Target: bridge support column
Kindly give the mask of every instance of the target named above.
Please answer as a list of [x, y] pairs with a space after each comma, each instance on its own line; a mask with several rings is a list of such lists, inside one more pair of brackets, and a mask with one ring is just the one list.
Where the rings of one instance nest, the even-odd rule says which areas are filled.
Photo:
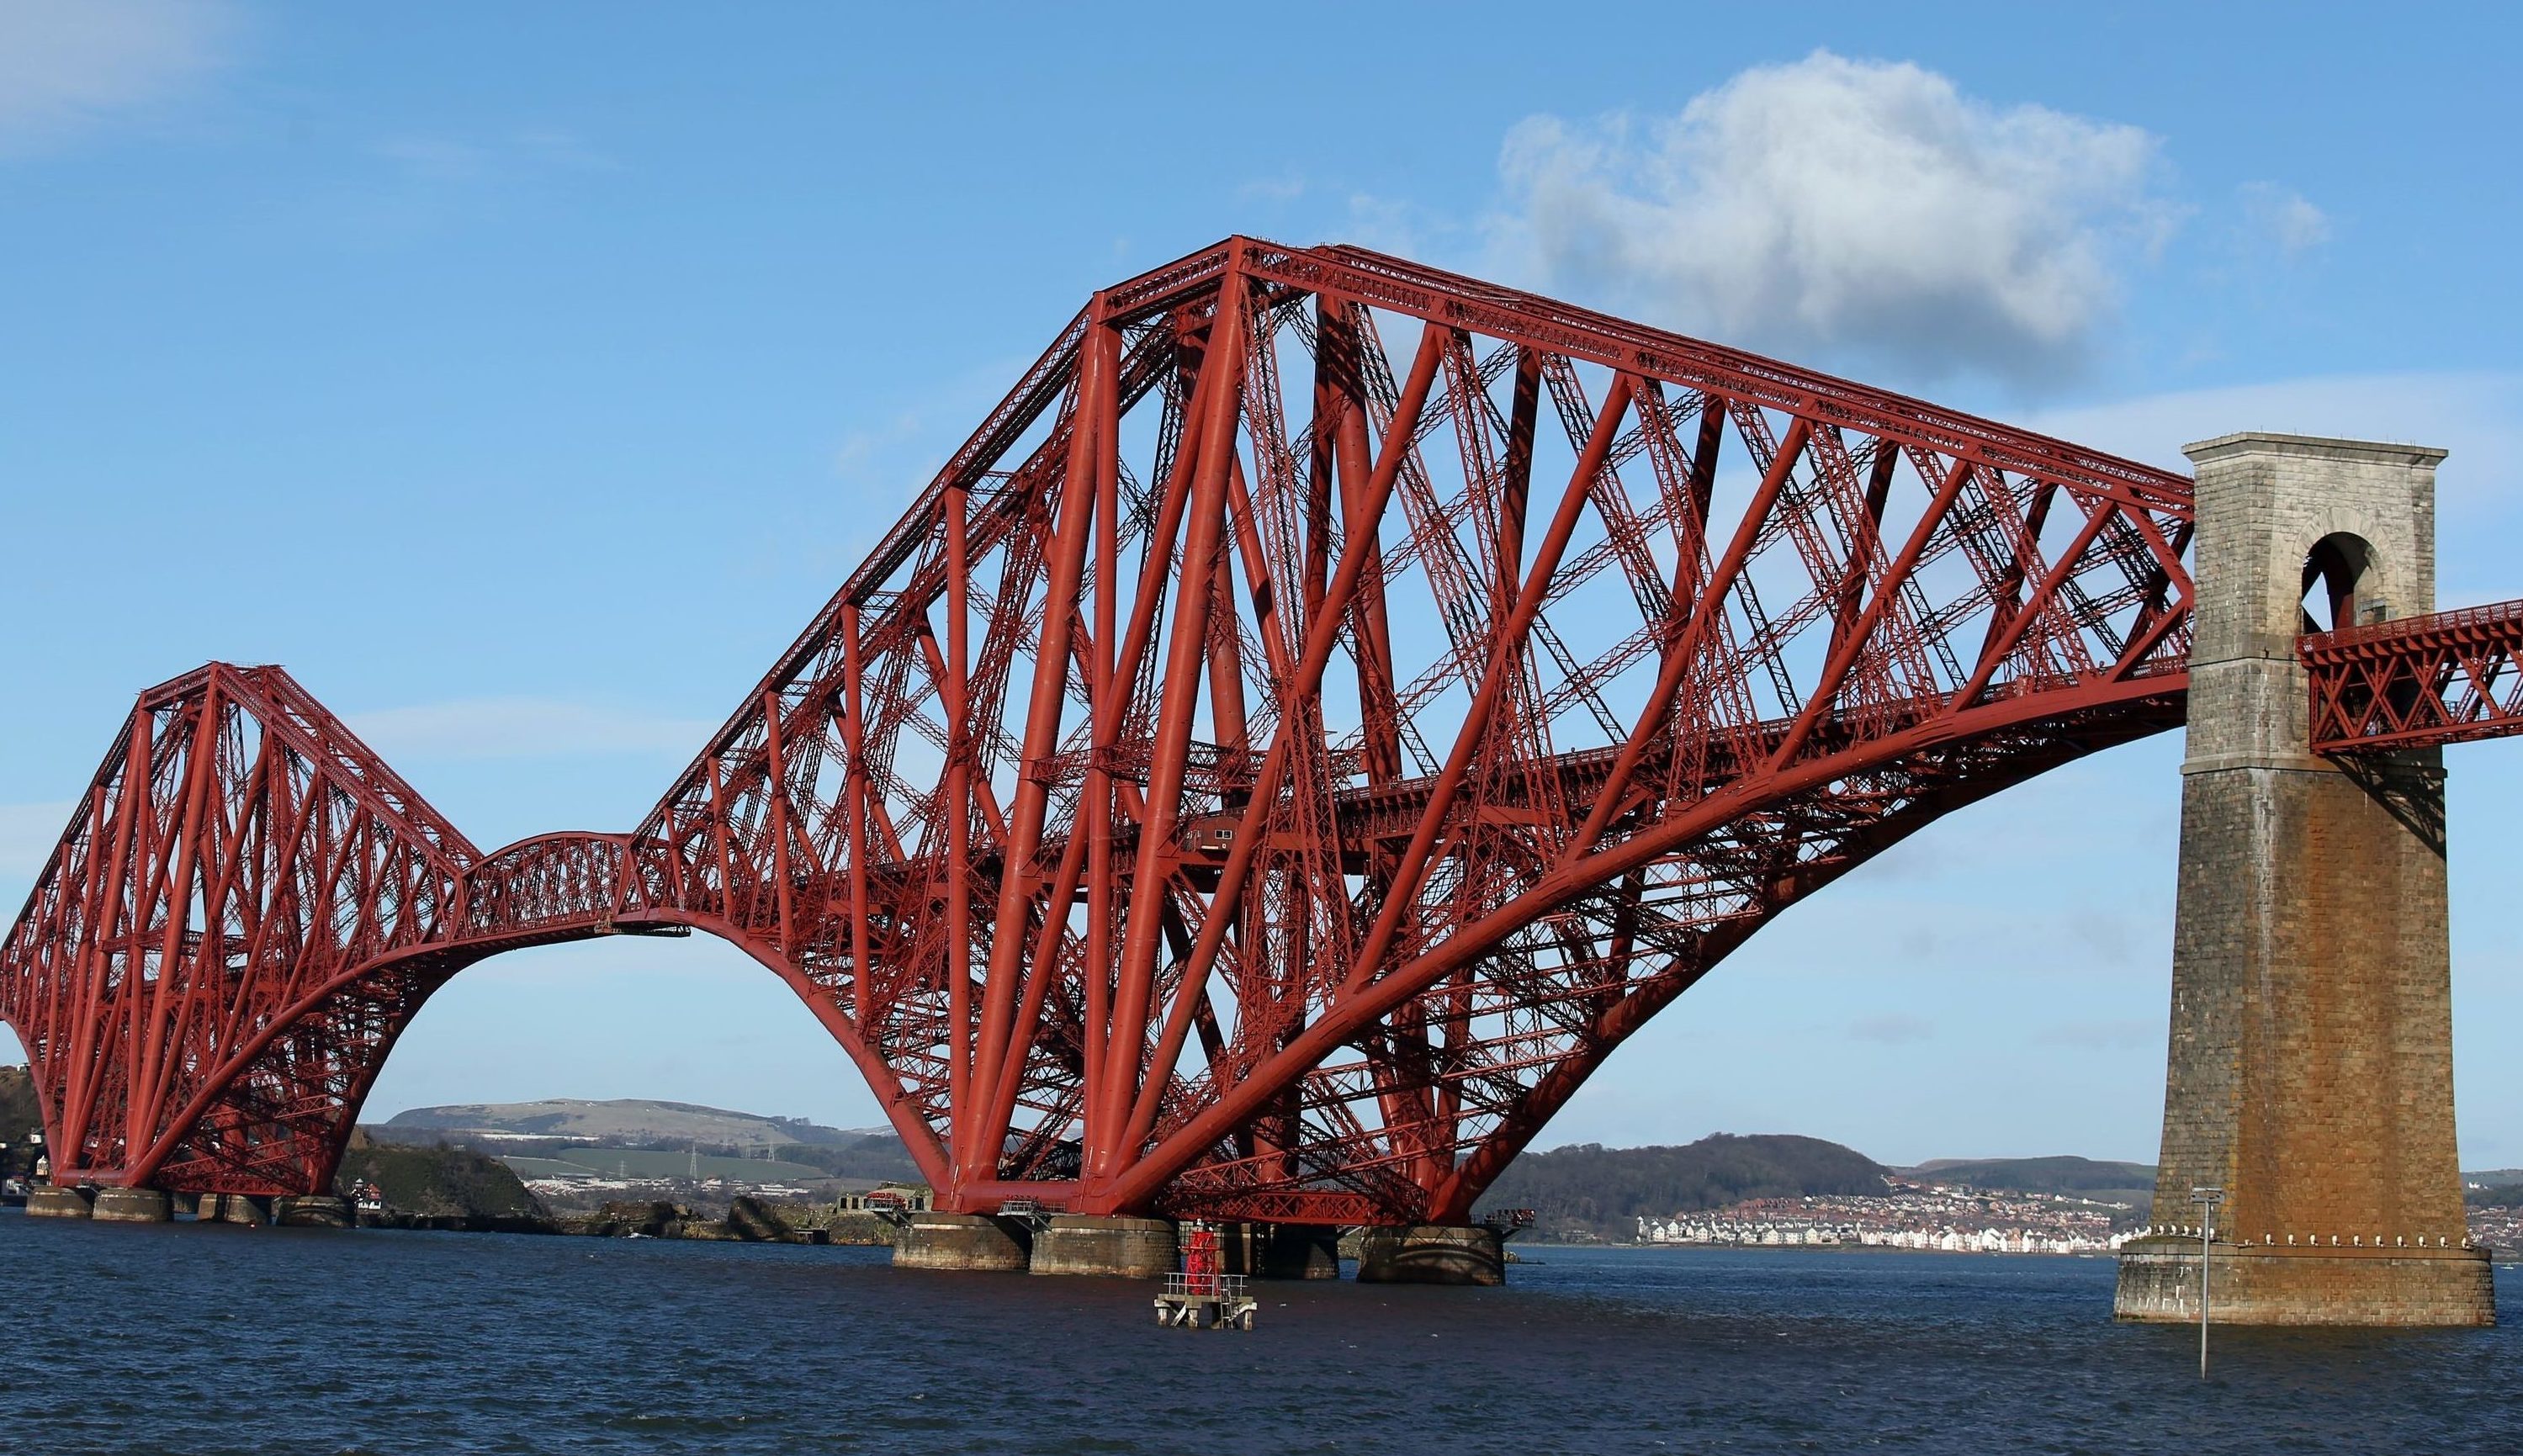
[[95, 1191], [71, 1186], [38, 1185], [30, 1189], [26, 1211], [29, 1216], [83, 1218], [91, 1217]]
[[1418, 1225], [1402, 1228], [1370, 1228], [1360, 1231], [1357, 1282], [1477, 1286], [1500, 1286], [1505, 1282], [1502, 1241], [1496, 1231], [1484, 1226]]
[[1341, 1276], [1338, 1230], [1292, 1224], [1236, 1222], [1223, 1225], [1221, 1246], [1225, 1273], [1274, 1280], [1337, 1280]]
[[1026, 1222], [1017, 1218], [923, 1211], [913, 1214], [897, 1232], [892, 1263], [895, 1267], [992, 1272], [1023, 1272], [1028, 1268], [1031, 1235]]
[[259, 1199], [249, 1196], [232, 1194], [202, 1194], [197, 1201], [195, 1215], [197, 1222], [260, 1226], [269, 1222], [268, 1207], [269, 1199]]
[[1034, 1233], [1029, 1263], [1030, 1272], [1037, 1275], [1094, 1275], [1140, 1279], [1161, 1278], [1180, 1268], [1175, 1225], [1167, 1219], [1118, 1216], [1053, 1215]]
[[305, 1228], [349, 1228], [355, 1225], [354, 1209], [348, 1199], [335, 1195], [311, 1195], [276, 1198], [271, 1202], [271, 1221], [278, 1226]]
[[2323, 627], [2433, 610], [2433, 469], [2443, 450], [2283, 436], [2243, 434], [2189, 446], [2197, 471], [2196, 579], [2166, 1113], [2154, 1220], [2159, 1233], [2124, 1247], [2115, 1310], [2124, 1320], [2197, 1319], [2199, 1186], [2222, 1189], [2213, 1318], [2238, 1324], [2480, 1325], [2494, 1320], [2486, 1255], [2467, 1247], [2454, 1138], [2442, 773], [2435, 751], [2334, 763], [2309, 754], [2309, 685], [2294, 653], [2309, 586]]
[[164, 1223], [172, 1219], [171, 1199], [166, 1192], [157, 1189], [109, 1187], [98, 1190], [92, 1207], [92, 1218], [101, 1222]]

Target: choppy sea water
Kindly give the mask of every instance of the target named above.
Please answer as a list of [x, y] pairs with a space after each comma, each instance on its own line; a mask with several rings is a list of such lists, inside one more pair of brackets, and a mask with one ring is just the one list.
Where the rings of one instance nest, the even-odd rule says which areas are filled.
[[[471, 1235], [107, 1226], [0, 1217], [0, 1286], [11, 1318], [0, 1343], [0, 1449], [28, 1451], [349, 1452], [848, 1451], [1507, 1453], [1587, 1452], [2523, 1452], [2523, 1328], [2414, 1334], [2218, 1331], [2211, 1381], [2197, 1379], [2195, 1331], [2115, 1325], [2109, 1260], [1860, 1252], [1530, 1249], [1503, 1291], [1269, 1284], [1255, 1334], [1157, 1329], [1144, 1284], [895, 1271], [882, 1250]], [[2499, 1270], [2500, 1306], [2523, 1322], [2523, 1275]]]

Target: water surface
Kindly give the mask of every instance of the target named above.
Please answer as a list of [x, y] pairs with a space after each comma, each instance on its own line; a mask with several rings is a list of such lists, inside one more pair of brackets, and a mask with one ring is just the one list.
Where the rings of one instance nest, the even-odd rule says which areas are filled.
[[[1977, 1451], [2097, 1453], [2523, 1451], [2523, 1337], [2515, 1329], [2409, 1334], [2219, 1331], [2212, 1381], [2197, 1379], [2195, 1331], [2115, 1325], [2109, 1260], [1861, 1252], [1535, 1248], [1501, 1291], [1272, 1283], [1254, 1335], [1157, 1329], [1145, 1286], [1116, 1281], [894, 1272], [883, 1250], [471, 1235], [108, 1225], [0, 1217], [0, 1282], [15, 1319], [0, 1355], [0, 1448], [33, 1451], [336, 1452], [882, 1451], [1432, 1453]], [[2500, 1305], [2523, 1320], [2523, 1280], [2499, 1271]]]

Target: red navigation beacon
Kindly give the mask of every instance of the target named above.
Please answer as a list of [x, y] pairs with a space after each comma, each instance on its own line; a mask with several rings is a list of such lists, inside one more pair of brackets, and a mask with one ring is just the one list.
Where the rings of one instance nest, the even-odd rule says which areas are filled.
[[1195, 1220], [1181, 1224], [1178, 1232], [1182, 1270], [1167, 1276], [1166, 1290], [1153, 1300], [1159, 1324], [1173, 1327], [1253, 1330], [1259, 1302], [1250, 1295], [1248, 1275], [1224, 1273], [1221, 1229], [1214, 1222]]

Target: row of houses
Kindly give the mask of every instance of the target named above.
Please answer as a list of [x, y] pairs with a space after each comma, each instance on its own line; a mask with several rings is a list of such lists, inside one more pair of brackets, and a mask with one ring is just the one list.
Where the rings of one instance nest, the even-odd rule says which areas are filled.
[[1751, 1246], [1802, 1246], [1840, 1245], [1960, 1252], [2073, 1254], [2115, 1251], [2129, 1235], [2119, 1233], [1987, 1227], [1888, 1228], [1808, 1223], [1750, 1222], [1678, 1217], [1664, 1220], [1638, 1218], [1638, 1240], [1642, 1244]]

